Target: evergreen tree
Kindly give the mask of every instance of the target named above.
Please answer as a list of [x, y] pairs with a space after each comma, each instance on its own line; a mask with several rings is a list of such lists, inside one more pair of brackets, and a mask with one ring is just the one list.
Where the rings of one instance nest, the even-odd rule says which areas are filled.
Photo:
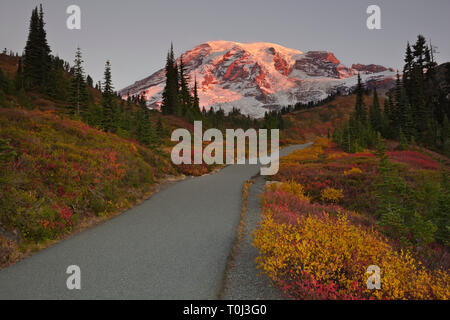
[[41, 53], [41, 65], [40, 67], [42, 75], [42, 81], [41, 86], [46, 92], [54, 88], [49, 87], [48, 85], [52, 70], [51, 67], [52, 67], [51, 63], [52, 59], [50, 53], [51, 55], [51, 50], [48, 44], [47, 39], [47, 35], [45, 29], [44, 14], [42, 4], [40, 4], [39, 17], [39, 26], [38, 30]]
[[447, 84], [443, 83], [442, 76], [437, 77], [433, 46], [427, 44], [423, 36], [419, 35], [415, 44], [411, 47], [408, 42], [404, 60], [403, 77], [402, 81], [398, 73], [395, 88], [387, 93], [383, 114], [379, 109], [379, 103], [376, 90], [374, 90], [374, 100], [369, 109], [370, 126], [366, 126], [361, 80], [358, 76], [358, 85], [355, 91], [356, 95], [356, 102], [355, 111], [342, 129], [337, 129], [333, 134], [333, 139], [345, 150], [351, 152], [372, 145], [377, 139], [376, 131], [380, 131], [383, 137], [398, 140], [402, 148], [406, 148], [409, 143], [415, 144], [416, 141], [424, 146], [442, 151], [446, 154], [450, 153], [449, 121], [450, 113], [450, 99], [447, 98], [450, 86], [450, 64], [448, 64], [448, 70], [445, 76]]
[[43, 10], [41, 4], [39, 12], [37, 7], [32, 11], [32, 15], [30, 19], [29, 32], [28, 38], [24, 52], [24, 74], [26, 87], [33, 88], [48, 89], [49, 78], [51, 71], [51, 63], [50, 48], [47, 43]]
[[429, 122], [429, 113], [428, 108], [426, 104], [426, 99], [424, 89], [423, 68], [419, 65], [415, 67], [412, 81], [413, 81], [412, 89], [413, 95], [409, 100], [411, 101], [412, 107], [413, 116], [418, 136], [419, 139], [423, 139], [427, 133]]
[[24, 73], [26, 80], [27, 87], [34, 87], [41, 84], [42, 81], [40, 72], [41, 50], [40, 46], [39, 23], [39, 17], [37, 7], [33, 9], [30, 21], [28, 38], [24, 52]]
[[403, 87], [399, 74], [397, 73], [396, 85], [395, 86], [392, 102], [390, 112], [390, 122], [392, 126], [391, 131], [392, 129], [392, 136], [393, 138], [397, 136], [398, 135], [401, 128], [402, 120], [402, 111], [403, 107], [401, 104], [401, 99]]
[[399, 100], [397, 104], [397, 110], [398, 114], [397, 117], [399, 132], [399, 136], [401, 132], [407, 139], [411, 139], [414, 135], [415, 131], [414, 123], [412, 115], [412, 111], [411, 106], [407, 98], [406, 91], [403, 87], [400, 90], [400, 95]]
[[426, 41], [423, 35], [418, 35], [416, 43], [413, 46], [413, 55], [415, 59], [415, 66], [419, 67], [423, 75], [423, 70], [425, 66], [425, 61], [426, 45]]
[[135, 115], [136, 131], [137, 140], [144, 145], [148, 147], [152, 147], [158, 144], [158, 138], [156, 128], [152, 124], [151, 118], [150, 116], [150, 112], [143, 97], [139, 98], [139, 108]]
[[411, 80], [413, 72], [414, 60], [413, 52], [412, 51], [409, 43], [408, 41], [404, 61], [405, 63], [403, 71], [403, 82], [408, 95], [408, 97], [411, 93]]
[[105, 131], [115, 132], [116, 128], [114, 110], [115, 112], [115, 95], [113, 89], [112, 83], [111, 68], [110, 61], [108, 60], [105, 66], [104, 77], [104, 81], [102, 85], [102, 102], [101, 102], [103, 109], [103, 117], [102, 126]]
[[68, 108], [70, 113], [79, 116], [85, 113], [87, 108], [88, 100], [88, 95], [84, 78], [84, 69], [82, 65], [83, 62], [80, 48], [77, 49], [75, 56], [73, 71], [70, 96], [69, 99], [70, 104]]
[[387, 92], [387, 97], [384, 104], [383, 119], [383, 130], [382, 132], [383, 136], [388, 138], [392, 136], [391, 123], [392, 111], [393, 105], [392, 100], [392, 96], [391, 92]]
[[171, 48], [167, 56], [165, 71], [166, 71], [166, 84], [162, 96], [163, 99], [161, 109], [164, 114], [175, 114], [179, 112], [179, 103], [178, 80], [178, 69], [176, 65], [173, 50], [173, 45], [171, 45]]
[[165, 134], [163, 125], [161, 116], [159, 115], [158, 117], [156, 129], [156, 132], [160, 141], [163, 138]]
[[381, 132], [383, 127], [382, 120], [382, 116], [380, 108], [378, 96], [376, 88], [376, 86], [373, 91], [373, 102], [370, 107], [369, 115], [370, 119], [370, 122], [372, 129], [378, 132]]
[[16, 74], [14, 80], [15, 88], [18, 90], [20, 90], [24, 88], [24, 81], [23, 68], [22, 61], [21, 57], [18, 61], [18, 66]]
[[86, 78], [86, 83], [89, 87], [93, 88], [94, 87], [93, 84], [93, 80], [91, 76], [89, 74]]
[[193, 110], [196, 115], [201, 117], [200, 104], [199, 98], [198, 95], [198, 90], [197, 81], [195, 78], [194, 87], [193, 105]]
[[8, 80], [4, 74], [1, 68], [0, 69], [0, 90], [6, 93], [8, 92]]
[[358, 73], [358, 82], [356, 90], [356, 97], [355, 114], [356, 120], [366, 124], [367, 121], [367, 112], [365, 104], [363, 94], [364, 96], [364, 88], [362, 84], [360, 75]]
[[187, 75], [186, 75], [184, 63], [182, 57], [180, 57], [180, 61], [178, 69], [179, 75], [178, 79], [179, 81], [179, 97], [181, 108], [180, 112], [183, 116], [191, 110], [192, 104], [192, 99], [188, 85], [189, 81], [189, 79]]
[[450, 123], [448, 119], [447, 115], [445, 115], [444, 118], [441, 130], [441, 142], [442, 148], [443, 150], [446, 155], [450, 154]]

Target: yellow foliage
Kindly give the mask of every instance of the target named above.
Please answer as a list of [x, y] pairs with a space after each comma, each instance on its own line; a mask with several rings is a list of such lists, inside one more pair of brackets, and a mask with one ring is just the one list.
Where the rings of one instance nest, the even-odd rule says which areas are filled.
[[292, 194], [305, 201], [309, 202], [310, 198], [304, 194], [304, 187], [300, 184], [296, 183], [293, 179], [291, 181], [279, 183], [273, 183], [268, 186], [269, 191], [274, 191], [281, 190]]
[[[281, 279], [285, 276], [305, 272], [312, 274], [316, 280], [323, 284], [336, 283], [340, 292], [379, 299], [448, 299], [450, 295], [450, 281], [448, 273], [443, 271], [432, 272], [428, 271], [412, 258], [408, 252], [397, 253], [377, 232], [365, 230], [349, 223], [346, 216], [342, 215], [335, 219], [326, 215], [321, 218], [314, 216], [304, 217], [298, 220], [296, 224], [282, 224], [275, 222], [269, 211], [254, 234], [254, 246], [259, 249], [260, 255], [256, 260], [258, 266], [272, 279], [276, 281]], [[378, 265], [381, 270], [381, 290], [368, 290], [366, 283], [369, 276], [366, 272], [368, 265]]]
[[315, 145], [315, 144], [303, 150], [297, 150], [286, 156], [280, 159], [282, 163], [300, 162], [317, 160], [322, 153], [323, 153], [323, 148], [319, 145]]
[[357, 167], [354, 167], [349, 170], [345, 170], [344, 173], [345, 176], [350, 175], [354, 175], [361, 174], [363, 173], [361, 169]]
[[315, 141], [313, 145], [305, 149], [295, 151], [285, 157], [281, 158], [281, 162], [286, 164], [287, 163], [305, 162], [317, 160], [319, 159], [319, 157], [324, 155], [324, 148], [328, 148], [330, 144], [330, 140], [326, 138], [318, 137]]
[[322, 190], [321, 195], [321, 199], [324, 201], [331, 203], [336, 203], [340, 201], [343, 197], [343, 193], [342, 189], [336, 189], [329, 187], [325, 188], [327, 189]]
[[332, 152], [334, 153], [330, 153], [327, 155], [327, 159], [332, 160], [343, 158], [347, 156], [348, 154], [344, 152]]
[[329, 147], [331, 142], [328, 138], [324, 137], [317, 137], [315, 140], [314, 145], [321, 146], [319, 147], [325, 148]]

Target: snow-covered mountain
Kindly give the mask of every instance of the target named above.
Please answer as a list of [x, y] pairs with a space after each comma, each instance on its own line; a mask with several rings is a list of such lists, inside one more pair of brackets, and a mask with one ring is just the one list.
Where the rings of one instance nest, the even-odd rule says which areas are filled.
[[[211, 41], [200, 45], [182, 54], [182, 58], [192, 86], [196, 77], [198, 84], [200, 103], [205, 109], [222, 107], [226, 112], [237, 106], [243, 113], [255, 117], [262, 117], [266, 110], [297, 103], [320, 100], [337, 91], [346, 91], [357, 84], [357, 73], [361, 73], [362, 81], [370, 83], [389, 82], [395, 77], [395, 70], [377, 65], [367, 65], [355, 64], [350, 67], [343, 65], [331, 52], [323, 51], [311, 51], [304, 53], [298, 50], [287, 48], [276, 44], [263, 42], [245, 44], [231, 41]], [[150, 108], [160, 108], [165, 80], [165, 70], [161, 69], [148, 77], [120, 90], [120, 94], [124, 99], [129, 95], [144, 95]]]

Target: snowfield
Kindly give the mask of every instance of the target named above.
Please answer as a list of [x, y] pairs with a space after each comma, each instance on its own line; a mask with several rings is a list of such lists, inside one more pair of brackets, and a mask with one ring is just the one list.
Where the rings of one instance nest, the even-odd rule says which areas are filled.
[[[321, 100], [338, 91], [347, 92], [357, 84], [357, 74], [360, 73], [362, 80], [367, 83], [385, 82], [395, 80], [396, 70], [376, 65], [363, 65], [359, 64], [348, 67], [340, 63], [333, 53], [326, 51], [311, 51], [304, 53], [298, 50], [288, 48], [272, 43], [260, 42], [247, 44], [229, 41], [211, 41], [200, 45], [182, 54], [182, 58], [192, 87], [195, 79], [197, 80], [200, 103], [207, 110], [221, 108], [226, 112], [231, 111], [233, 107], [240, 109], [243, 114], [258, 118], [263, 117], [267, 110], [297, 103]], [[165, 82], [165, 70], [161, 69], [148, 77], [120, 90], [120, 95], [125, 99], [130, 95], [143, 95], [147, 101], [147, 105], [151, 108], [160, 109]], [[181, 62], [179, 57], [176, 62]]]

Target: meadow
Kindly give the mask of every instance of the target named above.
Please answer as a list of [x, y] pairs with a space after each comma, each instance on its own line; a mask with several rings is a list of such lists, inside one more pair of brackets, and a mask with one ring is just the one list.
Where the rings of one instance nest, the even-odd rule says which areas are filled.
[[[269, 184], [262, 196], [263, 218], [259, 227], [254, 233], [254, 244], [260, 254], [257, 260], [258, 267], [274, 281], [291, 299], [448, 299], [450, 295], [449, 261], [449, 221], [450, 195], [448, 181], [448, 167], [420, 150], [367, 150], [361, 153], [347, 154], [326, 138], [317, 138], [315, 144], [307, 149], [297, 151], [281, 159], [279, 173], [272, 179], [280, 182]], [[366, 282], [369, 276], [366, 272], [369, 265], [378, 265], [381, 270], [381, 290], [368, 290]]]
[[[2, 108], [0, 112], [0, 138], [13, 156], [0, 161], [0, 218], [1, 224], [6, 231], [1, 238], [2, 244], [1, 264], [12, 261], [12, 255], [18, 255], [17, 244], [23, 252], [28, 250], [31, 245], [57, 239], [71, 233], [77, 228], [103, 217], [108, 217], [131, 207], [149, 195], [153, 187], [168, 175], [178, 175], [179, 171], [172, 164], [168, 155], [161, 151], [148, 149], [135, 142], [93, 128], [82, 122], [62, 117], [49, 111]], [[7, 234], [17, 234], [17, 241], [8, 240]]]

